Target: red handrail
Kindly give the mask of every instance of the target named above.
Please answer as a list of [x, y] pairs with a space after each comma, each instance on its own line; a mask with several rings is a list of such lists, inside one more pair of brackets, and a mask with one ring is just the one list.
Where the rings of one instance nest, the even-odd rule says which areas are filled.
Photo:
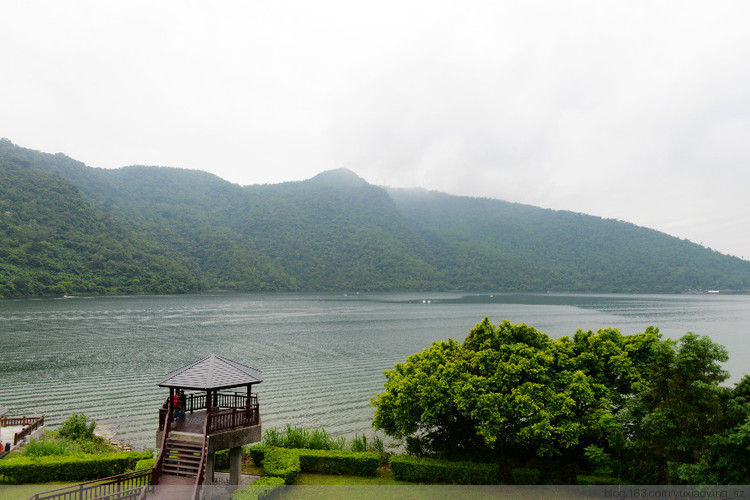
[[205, 471], [205, 466], [207, 451], [207, 441], [209, 417], [204, 420], [203, 437], [203, 446], [201, 455], [201, 459], [198, 470], [196, 481], [194, 488], [193, 495], [193, 500], [198, 500], [199, 496], [199, 488], [204, 482], [203, 478]]
[[157, 485], [162, 472], [163, 463], [167, 453], [166, 448], [167, 438], [170, 428], [170, 424], [172, 416], [172, 402], [170, 401], [168, 405], [167, 411], [163, 421], [162, 427], [163, 431], [160, 452], [153, 468], [153, 473], [152, 484]]
[[[140, 470], [74, 485], [35, 494], [28, 500], [52, 500], [68, 498], [98, 498], [112, 496], [122, 500], [138, 497], [151, 484], [152, 468]], [[131, 488], [123, 490], [123, 486]]]

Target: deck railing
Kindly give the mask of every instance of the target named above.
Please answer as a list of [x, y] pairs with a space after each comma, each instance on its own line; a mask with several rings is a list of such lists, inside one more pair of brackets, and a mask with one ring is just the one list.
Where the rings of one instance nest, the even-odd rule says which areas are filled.
[[23, 426], [23, 429], [19, 432], [15, 434], [13, 444], [14, 447], [34, 431], [44, 425], [44, 416], [27, 417], [26, 416], [20, 417], [0, 417], [0, 427], [17, 426]]
[[[208, 424], [208, 434], [224, 430], [255, 425], [259, 424], [259, 409], [257, 395], [251, 394], [249, 402], [247, 394], [233, 392], [235, 393], [214, 393], [212, 400], [212, 410]], [[206, 394], [192, 394], [187, 396], [185, 410], [191, 413], [206, 409]], [[166, 417], [169, 410], [161, 407], [159, 414], [159, 430], [163, 430], [163, 422], [170, 421]]]
[[92, 499], [125, 500], [138, 499], [151, 486], [153, 469], [144, 469], [138, 471], [61, 488], [36, 494], [30, 497], [29, 500], [67, 500]]

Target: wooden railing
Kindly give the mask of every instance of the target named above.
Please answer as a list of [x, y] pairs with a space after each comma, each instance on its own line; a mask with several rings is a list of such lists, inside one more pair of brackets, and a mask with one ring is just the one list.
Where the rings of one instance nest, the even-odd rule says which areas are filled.
[[200, 462], [195, 485], [193, 492], [193, 500], [198, 500], [200, 493], [200, 486], [203, 485], [205, 472], [207, 455], [208, 443], [207, 434], [208, 436], [208, 419], [204, 422], [203, 433], [203, 445]]
[[[212, 408], [208, 424], [208, 434], [219, 431], [256, 425], [260, 422], [257, 395], [251, 394], [249, 404], [247, 394], [236, 393], [217, 393], [213, 395]], [[190, 413], [206, 409], [206, 395], [192, 394], [187, 397], [185, 411]], [[159, 408], [159, 430], [163, 430], [165, 422], [172, 421], [168, 418], [171, 409]]]
[[228, 430], [240, 427], [247, 427], [259, 424], [259, 414], [257, 404], [255, 407], [247, 408], [232, 408], [220, 410], [216, 412], [211, 413], [208, 424], [208, 433], [210, 434], [217, 431]]
[[128, 500], [142, 498], [152, 485], [152, 469], [141, 470], [70, 486], [36, 494], [30, 497], [29, 500], [60, 500], [87, 499]]
[[160, 418], [160, 429], [163, 430], [160, 452], [158, 456], [153, 468], [153, 476], [152, 480], [153, 484], [158, 484], [161, 474], [165, 458], [168, 453], [166, 449], [167, 438], [169, 433], [170, 427], [169, 422], [171, 422], [171, 404], [169, 404], [163, 417], [165, 418]]
[[0, 417], [0, 427], [17, 426], [23, 426], [21, 432], [15, 434], [13, 444], [15, 446], [38, 428], [44, 425], [44, 416], [29, 417], [23, 416], [25, 417]]

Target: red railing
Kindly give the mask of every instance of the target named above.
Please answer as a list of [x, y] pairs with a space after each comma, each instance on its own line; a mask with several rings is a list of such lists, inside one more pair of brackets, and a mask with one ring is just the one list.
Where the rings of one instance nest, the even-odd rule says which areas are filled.
[[[247, 395], [240, 393], [218, 393], [213, 395], [212, 408], [218, 408], [210, 413], [208, 425], [208, 434], [219, 431], [260, 424], [257, 395], [251, 394], [249, 404]], [[206, 409], [206, 394], [202, 395], [188, 395], [186, 402], [186, 412], [193, 412]], [[164, 430], [164, 423], [170, 421], [169, 417], [170, 409], [161, 407], [159, 411], [159, 430]]]
[[195, 485], [193, 492], [193, 500], [199, 500], [200, 488], [204, 481], [205, 470], [206, 464], [207, 446], [208, 442], [207, 438], [208, 432], [208, 419], [204, 422], [203, 433], [203, 445], [199, 467]]
[[[153, 468], [153, 476], [152, 480], [153, 484], [158, 484], [160, 478], [165, 457], [168, 453], [166, 449], [167, 438], [170, 428], [169, 422], [171, 422], [171, 402], [163, 415], [164, 419], [160, 418], [160, 430], [163, 430], [162, 439], [160, 450], [157, 460]], [[162, 417], [161, 412], [159, 417]]]
[[107, 478], [92, 481], [36, 494], [30, 497], [29, 500], [74, 500], [82, 499], [113, 500], [128, 500], [142, 498], [152, 484], [152, 469], [145, 469]]
[[0, 417], [0, 427], [17, 426], [23, 426], [21, 432], [15, 434], [13, 444], [15, 446], [35, 430], [44, 425], [44, 416], [29, 417], [23, 416], [25, 417]]
[[220, 410], [211, 414], [209, 419], [208, 428], [208, 433], [210, 434], [217, 431], [228, 430], [240, 427], [246, 427], [259, 424], [259, 413], [257, 403], [254, 407], [246, 408], [232, 408]]

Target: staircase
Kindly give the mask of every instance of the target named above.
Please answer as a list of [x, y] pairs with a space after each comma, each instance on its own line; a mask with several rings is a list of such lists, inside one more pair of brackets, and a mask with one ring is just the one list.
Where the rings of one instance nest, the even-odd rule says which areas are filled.
[[178, 482], [171, 478], [183, 478], [190, 479], [190, 483], [194, 484], [198, 478], [200, 472], [202, 456], [204, 448], [202, 444], [180, 441], [173, 439], [167, 439], [166, 451], [162, 468], [162, 478], [161, 483], [172, 482]]

